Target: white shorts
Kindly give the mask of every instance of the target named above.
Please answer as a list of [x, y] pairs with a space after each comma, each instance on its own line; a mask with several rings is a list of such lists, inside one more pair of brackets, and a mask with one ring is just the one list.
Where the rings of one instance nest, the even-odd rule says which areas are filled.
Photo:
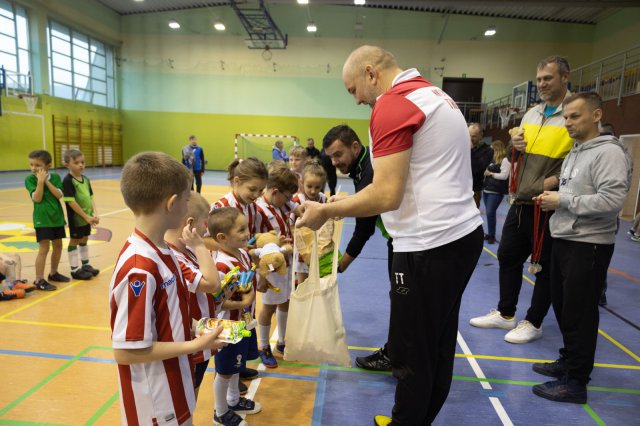
[[291, 270], [287, 268], [287, 274], [283, 275], [273, 272], [269, 273], [266, 278], [273, 286], [281, 288], [279, 293], [269, 289], [264, 293], [262, 295], [262, 303], [270, 305], [278, 305], [286, 302], [290, 299], [290, 295], [292, 290], [291, 281]]

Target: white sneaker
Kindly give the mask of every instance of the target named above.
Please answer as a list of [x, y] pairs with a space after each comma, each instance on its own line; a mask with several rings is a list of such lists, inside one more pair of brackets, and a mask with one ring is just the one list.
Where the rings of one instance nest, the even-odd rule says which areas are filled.
[[526, 320], [524, 320], [519, 322], [517, 327], [506, 334], [504, 340], [511, 343], [518, 344], [528, 343], [535, 340], [542, 338], [542, 327], [538, 328], [534, 327], [533, 324]]
[[470, 325], [481, 328], [499, 328], [508, 330], [512, 330], [516, 325], [516, 321], [515, 317], [511, 319], [506, 319], [502, 316], [498, 310], [492, 309], [489, 314], [479, 317], [473, 318], [469, 321]]

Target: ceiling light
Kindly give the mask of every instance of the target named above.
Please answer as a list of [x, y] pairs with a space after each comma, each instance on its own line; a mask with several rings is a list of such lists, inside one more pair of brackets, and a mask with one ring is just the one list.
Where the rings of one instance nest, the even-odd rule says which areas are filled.
[[497, 31], [495, 26], [489, 26], [484, 33], [484, 36], [489, 37], [495, 35]]
[[357, 5], [365, 5], [366, 1], [367, 0], [354, 0], [354, 4]]
[[302, 5], [310, 3], [309, 2], [309, 0], [297, 0], [297, 3]]
[[170, 28], [174, 29], [178, 29], [180, 28], [180, 24], [175, 20], [170, 20], [168, 24]]
[[307, 27], [307, 31], [310, 32], [315, 32], [317, 31], [317, 27], [315, 23], [313, 21], [309, 21]]
[[226, 28], [223, 22], [218, 21], [214, 23], [214, 28], [218, 31], [224, 31]]

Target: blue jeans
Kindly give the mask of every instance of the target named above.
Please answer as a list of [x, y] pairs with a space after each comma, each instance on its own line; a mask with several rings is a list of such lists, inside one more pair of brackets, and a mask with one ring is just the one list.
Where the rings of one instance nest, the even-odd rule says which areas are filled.
[[487, 234], [491, 236], [495, 237], [496, 233], [496, 213], [499, 206], [504, 196], [503, 194], [493, 193], [487, 193], [486, 190], [483, 194], [483, 198], [486, 210], [487, 224], [488, 230]]

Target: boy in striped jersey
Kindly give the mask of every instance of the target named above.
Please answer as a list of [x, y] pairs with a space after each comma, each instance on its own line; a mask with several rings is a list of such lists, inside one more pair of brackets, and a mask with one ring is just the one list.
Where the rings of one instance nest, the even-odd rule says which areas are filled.
[[[293, 222], [292, 217], [299, 214], [300, 206], [290, 200], [298, 189], [298, 180], [294, 173], [284, 165], [272, 164], [269, 168], [269, 173], [265, 193], [255, 201], [257, 207], [256, 224], [256, 232], [262, 233], [274, 230], [281, 239], [291, 242], [293, 240], [292, 227]], [[279, 293], [267, 288], [264, 282], [259, 283], [258, 290], [263, 291], [262, 304], [258, 320], [258, 326], [260, 357], [263, 364], [269, 368], [277, 368], [277, 361], [273, 355], [269, 342], [272, 315], [276, 314], [278, 333], [278, 341], [276, 345], [276, 350], [284, 354], [286, 327], [288, 312], [289, 300], [291, 292], [291, 273], [287, 272], [284, 276], [277, 274], [271, 274], [267, 277], [272, 285], [280, 289]], [[287, 260], [287, 266], [291, 268], [292, 260], [290, 256]]]
[[[204, 317], [213, 318], [218, 310], [212, 294], [220, 291], [220, 279], [211, 253], [204, 244], [202, 237], [207, 229], [209, 212], [209, 205], [205, 198], [195, 191], [191, 191], [188, 201], [187, 212], [178, 228], [168, 230], [165, 234], [165, 239], [179, 263], [185, 283], [189, 291], [189, 305], [191, 319], [197, 321]], [[213, 352], [207, 349], [194, 354], [191, 360], [195, 367], [195, 387], [196, 397]]]
[[135, 230], [127, 240], [119, 256], [109, 288], [109, 297], [114, 358], [118, 365], [120, 403], [123, 424], [191, 425], [195, 404], [195, 395], [191, 367], [188, 355], [205, 349], [216, 350], [225, 346], [217, 338], [220, 330], [191, 341], [191, 322], [188, 303], [188, 292], [178, 263], [164, 240], [164, 235], [167, 230], [178, 226], [186, 213], [191, 177], [189, 170], [168, 155], [157, 152], [142, 152], [129, 159], [122, 170], [121, 190], [126, 205], [133, 211], [135, 218]]
[[[239, 375], [246, 367], [246, 360], [258, 358], [254, 332], [251, 337], [246, 338], [235, 344], [228, 346], [223, 350], [215, 354], [215, 360], [216, 376], [214, 381], [215, 410], [213, 424], [227, 426], [246, 426], [247, 424], [239, 414], [253, 414], [261, 411], [261, 405], [247, 398], [241, 397], [238, 385]], [[249, 271], [251, 267], [251, 259], [245, 248], [249, 239], [249, 233], [246, 216], [239, 210], [233, 207], [222, 207], [211, 212], [208, 225], [209, 233], [219, 247], [216, 259], [216, 266], [221, 278], [234, 268], [239, 266], [241, 271]], [[242, 320], [242, 310], [250, 308], [252, 318], [255, 313], [255, 287], [257, 282], [254, 276], [251, 291], [244, 294], [235, 294], [229, 299], [222, 302], [221, 311], [217, 316], [222, 319]]]

